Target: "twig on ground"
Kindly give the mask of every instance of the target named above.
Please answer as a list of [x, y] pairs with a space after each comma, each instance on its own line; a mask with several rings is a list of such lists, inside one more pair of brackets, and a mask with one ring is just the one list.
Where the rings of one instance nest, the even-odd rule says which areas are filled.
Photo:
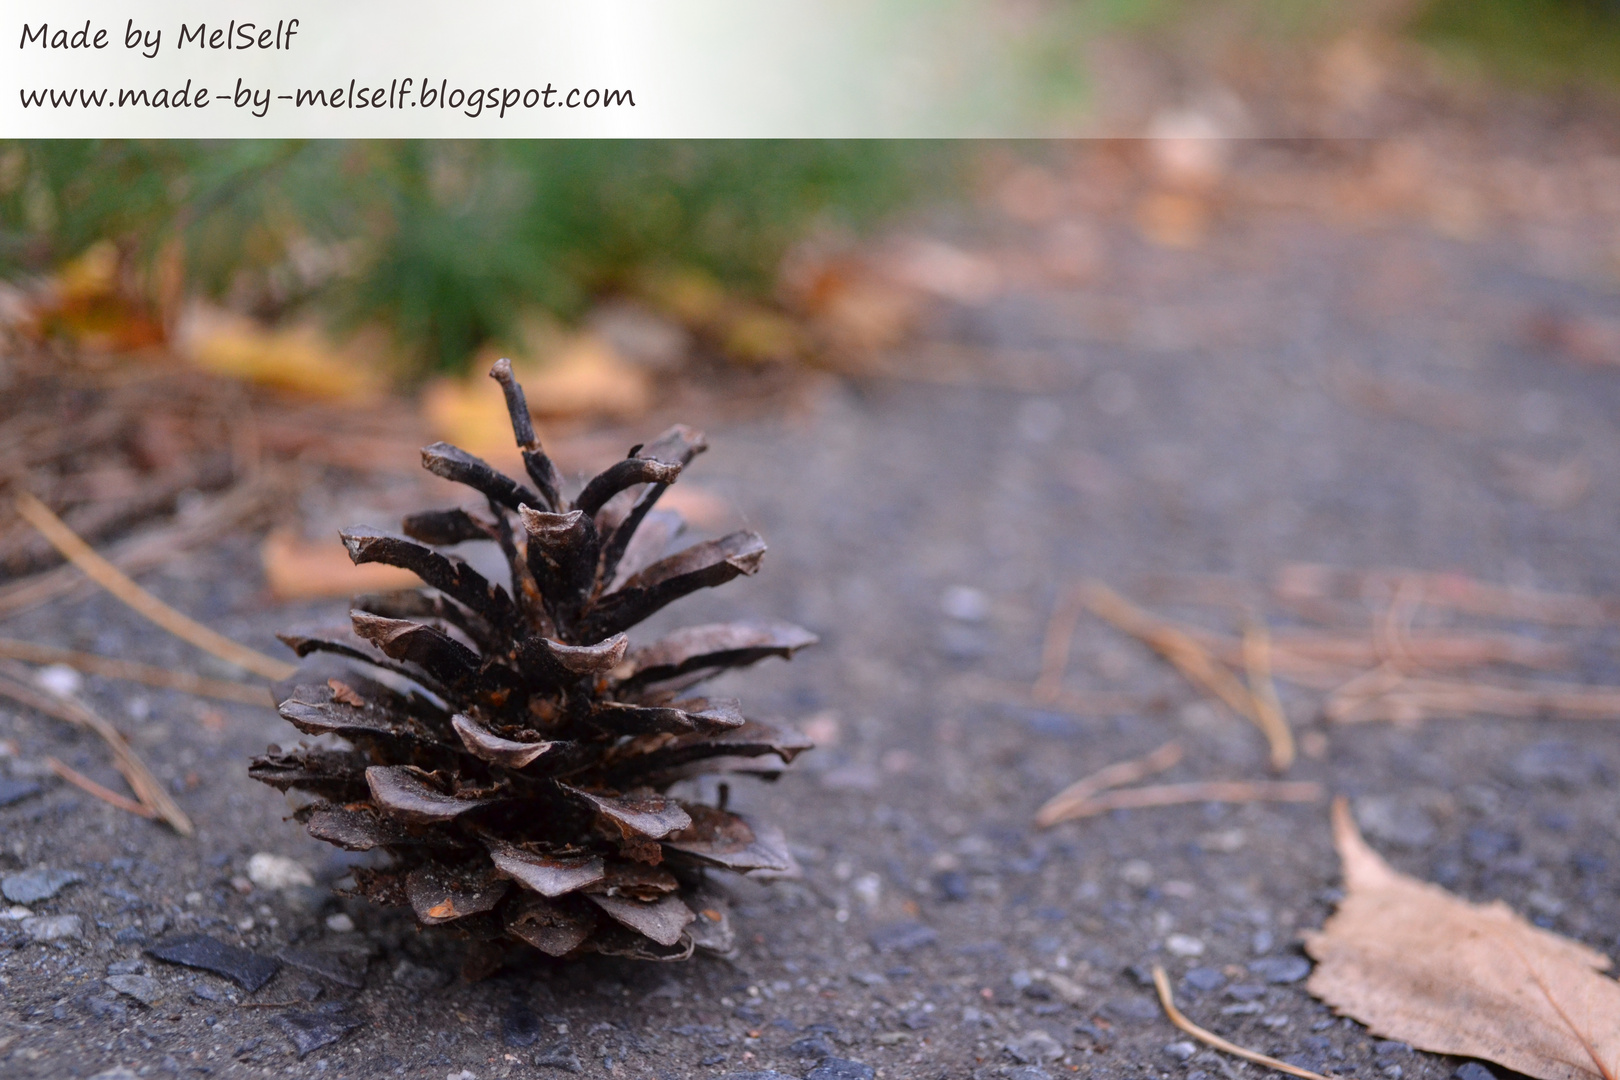
[[1420, 582], [1426, 606], [1441, 607], [1471, 615], [1565, 625], [1592, 626], [1615, 620], [1615, 601], [1584, 596], [1494, 585], [1456, 573], [1425, 573], [1408, 570], [1351, 571], [1323, 565], [1299, 563], [1286, 566], [1274, 577], [1274, 594], [1287, 600], [1313, 601], [1360, 597], [1372, 588], [1392, 592], [1402, 579]]
[[38, 664], [63, 664], [87, 674], [130, 681], [205, 697], [254, 705], [274, 704], [272, 696], [264, 686], [211, 678], [131, 661], [0, 637], [0, 657]]
[[1068, 809], [1063, 820], [1094, 816], [1115, 810], [1148, 808], [1209, 802], [1232, 803], [1267, 802], [1315, 802], [1324, 798], [1325, 790], [1320, 783], [1305, 781], [1213, 781], [1161, 785], [1106, 791]]
[[1152, 970], [1154, 984], [1162, 1007], [1173, 1026], [1203, 1043], [1213, 1048], [1251, 1062], [1306, 1080], [1331, 1080], [1323, 1075], [1239, 1046], [1193, 1023], [1175, 1005], [1167, 975], [1161, 966], [1155, 964]]
[[58, 776], [93, 796], [117, 808], [144, 818], [152, 819], [157, 816], [155, 811], [150, 807], [130, 799], [111, 790], [73, 769], [54, 757], [48, 756], [44, 759], [46, 765]]
[[1245, 630], [1242, 651], [1248, 687], [1254, 710], [1254, 720], [1265, 735], [1270, 747], [1270, 763], [1275, 772], [1285, 772], [1293, 763], [1297, 754], [1293, 734], [1281, 705], [1272, 676], [1272, 646], [1269, 633], [1262, 622], [1253, 619]]
[[1069, 660], [1073, 635], [1080, 616], [1085, 610], [1086, 600], [1084, 590], [1079, 585], [1070, 585], [1061, 594], [1050, 618], [1042, 648], [1040, 672], [1032, 687], [1031, 696], [1036, 702], [1047, 703], [1055, 701], [1062, 694], [1062, 683]]
[[43, 714], [94, 732], [108, 745], [114, 756], [114, 763], [140, 801], [183, 836], [193, 835], [193, 825], [141, 759], [112, 724], [79, 702], [37, 689], [28, 682], [28, 673], [10, 661], [0, 661], [0, 695]]
[[1072, 817], [1074, 808], [1084, 808], [1094, 796], [1101, 792], [1129, 784], [1172, 768], [1183, 758], [1183, 748], [1179, 740], [1171, 740], [1143, 757], [1109, 765], [1073, 783], [1048, 800], [1036, 813], [1034, 820], [1038, 827], [1049, 827]]
[[43, 503], [27, 492], [20, 492], [14, 500], [18, 513], [45, 536], [59, 551], [90, 578], [135, 611], [181, 639], [237, 666], [272, 680], [287, 678], [297, 670], [294, 666], [272, 658], [240, 644], [193, 620], [154, 597], [119, 570], [76, 535]]

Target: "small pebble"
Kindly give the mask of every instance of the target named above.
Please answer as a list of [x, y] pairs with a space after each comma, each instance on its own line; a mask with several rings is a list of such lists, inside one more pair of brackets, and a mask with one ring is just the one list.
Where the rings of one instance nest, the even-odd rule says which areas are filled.
[[874, 1080], [875, 1072], [873, 1067], [864, 1063], [848, 1059], [829, 1057], [824, 1059], [806, 1074], [804, 1080]]
[[1198, 938], [1188, 934], [1174, 933], [1167, 937], [1164, 944], [1166, 951], [1177, 957], [1188, 958], [1202, 956], [1205, 950], [1205, 943]]
[[21, 928], [28, 937], [37, 942], [47, 942], [81, 938], [83, 931], [83, 923], [80, 915], [68, 915], [36, 916], [21, 920]]
[[1177, 1041], [1165, 1045], [1164, 1052], [1178, 1061], [1187, 1061], [1197, 1053], [1197, 1046], [1189, 1041]]
[[327, 917], [325, 924], [328, 929], [335, 932], [345, 933], [354, 931], [355, 925], [351, 917], [345, 913], [339, 912]]
[[160, 986], [156, 980], [149, 976], [137, 974], [116, 974], [107, 977], [104, 981], [111, 988], [136, 1000], [149, 1007], [154, 1006], [161, 1001], [164, 995]]
[[295, 860], [288, 857], [266, 852], [260, 852], [253, 855], [248, 862], [247, 877], [252, 884], [261, 888], [278, 890], [301, 886], [313, 886], [314, 880], [309, 870]]
[[1249, 972], [1269, 983], [1286, 984], [1297, 982], [1303, 979], [1310, 973], [1311, 963], [1302, 956], [1277, 956], [1263, 958], [1249, 963], [1248, 968]]
[[28, 904], [52, 898], [68, 885], [83, 881], [83, 875], [75, 871], [38, 867], [26, 871], [10, 874], [0, 879], [0, 892], [6, 899], [18, 904]]

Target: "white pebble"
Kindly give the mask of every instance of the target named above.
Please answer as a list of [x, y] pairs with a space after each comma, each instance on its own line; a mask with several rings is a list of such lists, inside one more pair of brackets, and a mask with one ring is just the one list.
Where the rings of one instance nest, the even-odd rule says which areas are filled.
[[984, 621], [990, 613], [990, 600], [982, 590], [966, 586], [956, 585], [945, 589], [940, 600], [940, 610], [951, 618], [966, 622], [975, 623]]
[[56, 695], [65, 697], [75, 695], [79, 692], [83, 684], [83, 679], [78, 671], [64, 664], [50, 664], [38, 670], [35, 676], [36, 683], [42, 688]]
[[325, 920], [325, 924], [329, 930], [342, 933], [351, 932], [356, 928], [352, 919], [346, 914], [341, 912], [330, 916]]
[[288, 857], [266, 852], [258, 852], [250, 858], [247, 868], [248, 879], [256, 886], [267, 889], [285, 889], [300, 886], [312, 886], [314, 882], [312, 875], [303, 865]]
[[1201, 956], [1205, 950], [1205, 945], [1203, 941], [1190, 935], [1180, 933], [1176, 933], [1168, 936], [1165, 940], [1165, 949], [1174, 956], [1186, 958]]

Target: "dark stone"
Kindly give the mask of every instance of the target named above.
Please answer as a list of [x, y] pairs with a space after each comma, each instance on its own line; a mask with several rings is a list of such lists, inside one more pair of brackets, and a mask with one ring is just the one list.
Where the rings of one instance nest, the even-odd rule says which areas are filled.
[[1248, 968], [1250, 973], [1263, 979], [1268, 983], [1285, 984], [1297, 982], [1306, 977], [1312, 968], [1310, 962], [1303, 957], [1295, 955], [1267, 957], [1249, 963]]
[[875, 1071], [872, 1066], [854, 1060], [832, 1057], [826, 1057], [807, 1074], [803, 1080], [874, 1080]]
[[348, 1013], [346, 1003], [335, 1003], [305, 1011], [289, 1011], [273, 1018], [272, 1023], [286, 1035], [293, 1044], [298, 1058], [302, 1059], [312, 1051], [339, 1041], [364, 1023]]
[[832, 1056], [836, 1053], [836, 1049], [824, 1035], [816, 1034], [796, 1040], [787, 1047], [787, 1053], [797, 1058], [818, 1060]]
[[1110, 1019], [1122, 1022], [1145, 1022], [1157, 1019], [1162, 1015], [1160, 1007], [1155, 1000], [1144, 996], [1129, 996], [1109, 999], [1103, 1003], [1100, 1011]]
[[140, 944], [146, 940], [145, 935], [138, 927], [131, 926], [120, 929], [114, 936], [114, 942], [121, 945]]
[[739, 1005], [733, 1011], [734, 1016], [745, 1023], [756, 1027], [765, 1023], [765, 1015], [757, 1009], [747, 1005]]
[[971, 883], [967, 874], [956, 870], [938, 872], [933, 878], [934, 890], [941, 900], [949, 902], [958, 902], [967, 900], [971, 894]]
[[1220, 989], [1226, 983], [1226, 978], [1220, 969], [1212, 967], [1196, 967], [1188, 971], [1183, 978], [1184, 983], [1197, 991], [1208, 992]]
[[938, 939], [938, 934], [933, 928], [916, 921], [905, 921], [878, 928], [870, 934], [869, 940], [873, 947], [881, 953], [893, 951], [905, 952], [932, 944]]
[[520, 1001], [513, 1001], [503, 1015], [501, 1029], [503, 1043], [510, 1047], [521, 1048], [530, 1046], [537, 1042], [542, 1030], [540, 1018], [526, 1005]]
[[569, 1040], [564, 1038], [537, 1053], [534, 1062], [537, 1067], [552, 1068], [572, 1073], [579, 1073], [583, 1071], [582, 1062], [573, 1049]]
[[193, 934], [168, 939], [150, 947], [145, 951], [155, 959], [208, 971], [230, 979], [251, 993], [265, 985], [279, 970], [280, 962], [201, 934]]
[[909, 1012], [904, 1016], [902, 1022], [907, 1029], [915, 1031], [934, 1027], [934, 1018], [931, 1014], [920, 1009], [916, 1009]]
[[1471, 1061], [1464, 1063], [1457, 1068], [1453, 1074], [1456, 1080], [1497, 1080], [1496, 1076], [1489, 1068], [1478, 1062]]
[[83, 881], [83, 875], [75, 871], [39, 867], [26, 871], [9, 874], [0, 879], [0, 893], [9, 901], [19, 904], [30, 904], [51, 898], [68, 885]]
[[107, 965], [107, 975], [118, 975], [141, 974], [145, 972], [145, 966], [142, 961], [134, 959], [126, 959], [112, 962]]
[[294, 948], [290, 947], [281, 950], [277, 955], [279, 960], [298, 970], [324, 978], [339, 985], [353, 989], [362, 989], [365, 985], [364, 971], [365, 963], [364, 958], [355, 953], [316, 949]]
[[37, 782], [4, 778], [0, 778], [0, 807], [8, 806], [38, 794], [43, 789]]
[[1253, 1001], [1265, 996], [1267, 991], [1265, 986], [1249, 984], [1229, 986], [1226, 991], [1227, 996], [1241, 1002]]
[[1373, 1044], [1373, 1052], [1375, 1056], [1383, 1057], [1401, 1053], [1410, 1053], [1412, 1049], [1410, 1045], [1402, 1041], [1390, 1040], [1380, 1040]]

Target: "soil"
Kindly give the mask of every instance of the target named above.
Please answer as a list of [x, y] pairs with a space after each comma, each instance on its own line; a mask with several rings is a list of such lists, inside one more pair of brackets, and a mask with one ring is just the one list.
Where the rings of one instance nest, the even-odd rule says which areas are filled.
[[[41, 764], [48, 754], [116, 788], [100, 743], [55, 721], [0, 703], [1, 779], [42, 788], [0, 809], [0, 874], [51, 866], [83, 877], [25, 906], [67, 936], [39, 942], [41, 922], [0, 920], [0, 1072], [9, 1077], [195, 1076], [715, 1078], [771, 1070], [793, 1077], [982, 1078], [1258, 1076], [1264, 1071], [1193, 1044], [1166, 1021], [1146, 980], [1153, 963], [1167, 967], [1185, 1012], [1232, 1041], [1335, 1076], [1395, 1079], [1448, 1077], [1464, 1063], [1381, 1040], [1310, 997], [1297, 936], [1330, 913], [1339, 883], [1325, 803], [1191, 806], [1120, 812], [1036, 831], [1032, 812], [1070, 780], [1180, 737], [1190, 752], [1164, 780], [1264, 778], [1265, 744], [1139, 645], [1086, 617], [1074, 639], [1067, 687], [1138, 695], [1145, 707], [1090, 718], [972, 691], [992, 679], [1028, 685], [1038, 671], [1047, 618], [1068, 581], [1093, 576], [1171, 616], [1231, 628], [1230, 612], [1191, 605], [1166, 575], [1219, 575], [1260, 589], [1290, 562], [1457, 571], [1493, 582], [1599, 596], [1620, 593], [1620, 372], [1537, 327], [1620, 325], [1616, 280], [1540, 257], [1506, 232], [1460, 238], [1420, 220], [1339, 221], [1288, 209], [1219, 216], [1197, 245], [1159, 246], [1123, 215], [1094, 224], [1100, 274], [1084, 280], [1030, 277], [983, 303], [942, 307], [895, 376], [837, 379], [794, 415], [721, 419], [690, 475], [772, 544], [760, 575], [684, 602], [654, 627], [748, 614], [796, 620], [822, 636], [819, 647], [724, 680], [752, 711], [811, 730], [823, 744], [774, 785], [735, 780], [733, 802], [785, 825], [804, 871], [801, 879], [735, 883], [739, 955], [662, 966], [603, 959], [554, 964], [518, 957], [493, 978], [462, 983], [456, 943], [418, 933], [402, 915], [332, 895], [354, 861], [302, 835], [278, 794], [245, 778], [246, 758], [294, 734], [273, 712], [87, 678], [84, 696], [122, 726], [198, 827], [189, 840], [55, 781]], [[1326, 724], [1316, 695], [1284, 684], [1283, 702], [1309, 754], [1289, 774], [1353, 798], [1370, 839], [1397, 867], [1477, 900], [1500, 898], [1539, 923], [1607, 952], [1620, 946], [1620, 837], [1615, 830], [1620, 731], [1607, 722], [1436, 717], [1413, 726]], [[252, 536], [143, 576], [154, 593], [226, 634], [277, 655], [276, 628], [344, 615], [342, 602], [275, 606], [265, 600]], [[6, 634], [216, 675], [225, 672], [101, 594], [13, 618]], [[289, 948], [326, 950], [326, 976], [287, 962], [258, 990], [148, 955], [153, 943], [196, 932], [273, 959]], [[1575, 643], [1578, 680], [1620, 684], [1614, 626], [1570, 630], [1525, 623], [1514, 631]], [[247, 863], [259, 852], [289, 856], [314, 872], [314, 886], [251, 886]], [[971, 381], [932, 382], [925, 359], [941, 343], [979, 356]], [[364, 507], [372, 493], [334, 489], [327, 500]]]

